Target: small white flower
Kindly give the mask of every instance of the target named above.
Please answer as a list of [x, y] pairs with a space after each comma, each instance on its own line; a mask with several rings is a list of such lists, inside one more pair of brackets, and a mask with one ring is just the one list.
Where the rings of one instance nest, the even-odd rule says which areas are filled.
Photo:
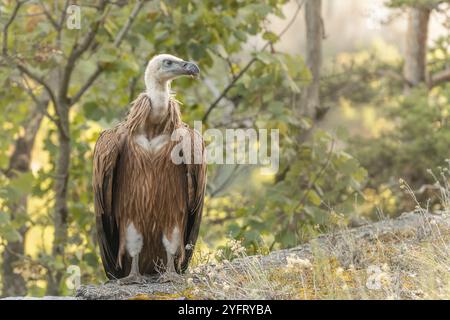
[[224, 254], [222, 249], [218, 249], [216, 253], [216, 256], [219, 257], [223, 257], [223, 253]]
[[311, 262], [307, 259], [303, 259], [299, 257], [294, 254], [292, 254], [286, 258], [287, 263], [287, 267], [290, 269], [299, 268], [304, 269], [311, 268], [312, 266]]
[[388, 264], [386, 263], [384, 263], [381, 268], [382, 270], [386, 272], [390, 270], [390, 268]]

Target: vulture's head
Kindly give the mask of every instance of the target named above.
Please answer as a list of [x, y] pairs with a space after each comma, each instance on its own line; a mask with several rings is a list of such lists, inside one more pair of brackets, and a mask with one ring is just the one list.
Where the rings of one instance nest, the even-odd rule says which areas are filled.
[[161, 54], [153, 57], [149, 62], [146, 69], [145, 74], [145, 81], [147, 86], [152, 83], [156, 82], [161, 83], [167, 82], [179, 77], [184, 76], [189, 76], [196, 77], [199, 75], [200, 71], [199, 67], [194, 63], [192, 62], [185, 61], [177, 57], [167, 54]]

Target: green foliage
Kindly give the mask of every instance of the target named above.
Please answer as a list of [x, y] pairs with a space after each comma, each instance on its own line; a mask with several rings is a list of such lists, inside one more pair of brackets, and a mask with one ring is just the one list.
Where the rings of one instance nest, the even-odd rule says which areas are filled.
[[280, 170], [284, 176], [272, 185], [267, 185], [265, 191], [248, 198], [243, 204], [238, 201], [237, 206], [241, 209], [235, 210], [235, 218], [227, 226], [229, 234], [234, 238], [243, 240], [244, 244], [254, 253], [263, 245], [273, 248], [282, 248], [294, 246], [308, 239], [314, 232], [312, 228], [316, 226], [320, 228], [329, 224], [333, 212], [349, 214], [353, 211], [356, 193], [361, 190], [366, 177], [366, 171], [360, 166], [358, 161], [342, 150], [336, 150], [336, 138], [324, 131], [316, 131], [311, 145], [291, 146], [286, 146], [283, 152], [285, 167]]
[[[64, 272], [68, 265], [76, 265], [81, 268], [84, 282], [98, 282], [104, 278], [97, 251], [91, 188], [92, 157], [93, 145], [100, 131], [123, 117], [129, 104], [143, 88], [142, 74], [146, 64], [154, 54], [165, 52], [196, 61], [201, 67], [204, 75], [213, 79], [219, 87], [225, 84], [226, 78], [216, 76], [216, 71], [228, 66], [224, 58], [240, 52], [249, 37], [264, 33], [265, 38], [275, 41], [276, 37], [264, 28], [267, 15], [272, 14], [282, 17], [280, 10], [283, 0], [256, 1], [252, 0], [219, 2], [212, 1], [159, 1], [147, 2], [137, 17], [120, 47], [112, 44], [112, 40], [127, 21], [133, 8], [133, 2], [124, 6], [111, 5], [105, 21], [101, 24], [93, 46], [77, 61], [69, 85], [69, 96], [75, 95], [99, 65], [102, 73], [95, 85], [82, 96], [80, 101], [72, 109], [70, 117], [70, 135], [72, 148], [68, 190], [68, 241], [65, 245], [65, 256], [52, 256], [48, 248], [52, 240], [42, 233], [53, 225], [53, 214], [55, 170], [58, 151], [56, 126], [45, 119], [37, 137], [37, 169], [32, 173], [21, 174], [12, 180], [2, 175], [0, 233], [3, 245], [9, 241], [20, 240], [19, 228], [24, 226], [31, 227], [32, 233], [41, 232], [43, 240], [35, 237], [31, 240], [41, 243], [34, 246], [33, 262], [42, 267], [38, 273], [32, 272], [34, 279], [46, 280], [46, 270]], [[96, 7], [82, 6], [82, 30], [63, 29], [59, 44], [57, 39], [58, 35], [51, 22], [42, 15], [33, 15], [43, 9], [32, 3], [26, 3], [10, 28], [8, 48], [38, 76], [48, 79], [54, 77], [55, 72], [66, 64], [74, 43], [83, 37], [99, 18]], [[12, 144], [23, 132], [34, 103], [24, 89], [28, 86], [38, 98], [44, 91], [29, 78], [25, 84], [22, 74], [15, 67], [0, 68], [1, 108], [0, 129], [2, 136], [0, 143], [0, 166], [5, 169], [9, 166]], [[193, 81], [180, 80], [176, 85], [179, 99], [191, 108], [183, 112], [187, 121], [200, 118], [214, 97], [208, 90], [202, 88], [200, 94], [192, 94]], [[248, 75], [242, 88], [253, 90], [254, 96], [270, 87], [266, 76], [264, 88], [259, 88], [255, 78], [261, 75], [267, 70], [280, 73], [280, 65], [276, 71], [262, 63], [257, 63], [252, 70], [253, 75]], [[29, 206], [27, 212], [18, 213], [16, 204], [23, 196], [28, 196]], [[31, 294], [43, 294], [43, 289], [38, 283], [27, 278]], [[15, 3], [11, 2], [2, 8], [2, 23], [12, 13]], [[61, 14], [63, 1], [48, 9], [55, 18]], [[67, 293], [64, 283], [60, 283], [60, 291]], [[24, 259], [22, 267], [27, 269], [31, 268]], [[240, 65], [234, 64], [235, 72], [239, 72]], [[242, 110], [247, 108], [246, 101], [241, 104]], [[47, 111], [54, 116], [51, 104]]]
[[[112, 126], [125, 115], [130, 104], [144, 88], [143, 72], [149, 59], [157, 53], [168, 53], [196, 61], [202, 69], [201, 83], [181, 78], [172, 84], [182, 105], [183, 119], [190, 124], [202, 117], [220, 93], [231, 84], [230, 88], [204, 124], [207, 128], [251, 127], [257, 129], [278, 129], [280, 134], [280, 170], [274, 176], [262, 177], [254, 166], [210, 166], [201, 239], [208, 247], [221, 247], [225, 258], [234, 258], [232, 249], [223, 245], [227, 235], [242, 241], [249, 253], [294, 246], [327, 226], [336, 215], [348, 217], [358, 212], [359, 198], [368, 198], [367, 187], [377, 192], [388, 183], [403, 178], [417, 187], [431, 181], [424, 178], [424, 170], [441, 165], [448, 154], [449, 136], [448, 121], [450, 100], [449, 87], [441, 86], [431, 92], [422, 87], [405, 98], [401, 80], [380, 76], [380, 71], [401, 72], [401, 61], [382, 60], [382, 50], [364, 51], [349, 64], [341, 63], [333, 75], [321, 81], [321, 96], [325, 113], [329, 107], [334, 110], [346, 103], [361, 113], [364, 108], [376, 108], [376, 115], [392, 124], [392, 130], [355, 139], [348, 138], [349, 133], [337, 125], [335, 130], [315, 128], [313, 120], [299, 115], [302, 91], [312, 78], [302, 56], [288, 54], [277, 50], [278, 35], [269, 29], [269, 15], [284, 18], [281, 9], [286, 0], [262, 0], [200, 1], [173, 0], [146, 2], [120, 46], [114, 45], [114, 38], [129, 19], [135, 3], [121, 5], [109, 4], [108, 14], [100, 18], [95, 7], [82, 5], [82, 30], [62, 30], [60, 44], [53, 24], [43, 15], [35, 15], [43, 9], [33, 2], [24, 4], [21, 13], [11, 26], [7, 48], [40, 77], [54, 81], [60, 80], [55, 75], [65, 67], [74, 43], [82, 38], [93, 24], [103, 18], [92, 46], [76, 61], [67, 94], [72, 98], [86, 83], [87, 79], [100, 67], [101, 75], [70, 110], [70, 134], [71, 147], [68, 192], [68, 237], [64, 255], [52, 256], [51, 251], [54, 198], [55, 170], [58, 152], [58, 129], [49, 118], [57, 116], [51, 102], [37, 135], [32, 157], [32, 172], [7, 174], [15, 141], [23, 135], [35, 110], [35, 103], [26, 89], [41, 97], [44, 92], [41, 85], [0, 59], [0, 214], [0, 246], [25, 239], [32, 244], [18, 266], [27, 282], [30, 295], [44, 295], [47, 275], [59, 270], [67, 277], [67, 266], [80, 266], [83, 283], [97, 283], [105, 279], [99, 258], [95, 230], [91, 182], [93, 146], [101, 130]], [[430, 49], [430, 72], [441, 70], [449, 63], [449, 37], [441, 37]], [[431, 0], [417, 1], [395, 0], [389, 4], [394, 7], [436, 4]], [[16, 3], [10, 0], [3, 5], [0, 20], [3, 24]], [[271, 42], [264, 51], [247, 45], [255, 39]], [[56, 17], [61, 13], [63, 2], [56, 2], [49, 12]], [[70, 294], [64, 279], [58, 285], [61, 293]]]
[[447, 2], [444, 0], [445, 1], [439, 0], [391, 0], [387, 2], [387, 6], [392, 7], [424, 7], [433, 8], [442, 3]]
[[[448, 147], [450, 140], [449, 116], [450, 112], [449, 87], [437, 91], [429, 98], [425, 93], [425, 88], [417, 89], [408, 96], [385, 108], [380, 116], [385, 117], [395, 124], [395, 129], [384, 133], [375, 139], [355, 139], [354, 152], [368, 170], [370, 177], [370, 186], [374, 187], [384, 182], [391, 182], [395, 187], [400, 178], [405, 180], [416, 190], [425, 185], [434, 183], [434, 178], [427, 174], [427, 170], [437, 168], [443, 165], [448, 157]], [[403, 210], [411, 209], [412, 203], [406, 202]]]

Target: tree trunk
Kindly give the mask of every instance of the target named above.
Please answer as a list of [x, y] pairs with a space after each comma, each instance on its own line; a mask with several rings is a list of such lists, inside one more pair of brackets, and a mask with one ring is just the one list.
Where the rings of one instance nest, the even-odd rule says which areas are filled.
[[[65, 103], [60, 103], [58, 110], [62, 128], [64, 128], [65, 133], [60, 131], [60, 129], [58, 138], [59, 146], [58, 157], [56, 165], [56, 173], [54, 189], [55, 193], [54, 222], [54, 237], [52, 249], [52, 254], [55, 259], [58, 257], [64, 258], [64, 249], [67, 242], [68, 217], [67, 196], [67, 188], [68, 184], [70, 163], [71, 145], [70, 137], [66, 136], [66, 133], [69, 133], [69, 106]], [[64, 274], [64, 270], [56, 270], [53, 274], [49, 273], [48, 278], [47, 295], [59, 295], [59, 287]]]
[[322, 43], [324, 30], [323, 29], [323, 23], [321, 15], [322, 7], [322, 0], [306, 0], [305, 7], [306, 39], [306, 64], [310, 71], [312, 79], [310, 84], [305, 89], [302, 96], [302, 107], [301, 114], [314, 118], [320, 106], [320, 75], [322, 63]]
[[[43, 115], [39, 110], [44, 108], [46, 109], [48, 104], [48, 100], [41, 100], [39, 106], [37, 106], [24, 127], [25, 132], [23, 136], [19, 137], [15, 142], [13, 154], [11, 156], [9, 166], [6, 172], [7, 177], [12, 179], [19, 173], [24, 173], [30, 171], [31, 154], [34, 144], [36, 135], [40, 127], [42, 121]], [[2, 256], [2, 296], [23, 296], [27, 294], [26, 283], [22, 275], [14, 272], [15, 266], [20, 262], [25, 250], [25, 239], [27, 228], [24, 226], [18, 230], [21, 236], [21, 240], [7, 243]], [[27, 212], [27, 203], [28, 195], [25, 194], [15, 203], [10, 207], [11, 217], [13, 220], [22, 213]]]
[[[324, 36], [324, 26], [322, 18], [322, 0], [306, 0], [305, 5], [306, 42], [306, 63], [311, 75], [311, 82], [303, 91], [301, 98], [300, 110], [298, 110], [298, 116], [302, 117], [306, 116], [311, 118], [315, 124], [321, 120], [320, 113], [320, 81], [322, 62], [322, 43]], [[298, 223], [303, 218], [303, 214], [295, 213], [289, 223], [288, 229], [295, 233], [298, 231]], [[310, 129], [300, 133], [296, 138], [298, 145], [302, 145], [305, 141], [309, 139], [314, 129], [314, 125]], [[281, 175], [277, 176], [277, 180], [283, 179], [290, 168], [288, 167]]]
[[[2, 295], [3, 297], [14, 296], [25, 296], [27, 293], [26, 283], [24, 279], [21, 274], [13, 272], [15, 267], [21, 260], [20, 256], [24, 254], [24, 243], [23, 238], [20, 241], [8, 242], [6, 246], [2, 255], [2, 259], [3, 263], [2, 268], [2, 287], [3, 285]], [[27, 230], [20, 230], [19, 232], [23, 237]]]
[[409, 8], [408, 19], [408, 27], [406, 37], [404, 76], [406, 82], [405, 91], [408, 91], [410, 88], [415, 87], [426, 81], [426, 57], [428, 33], [428, 26], [431, 10], [428, 8], [420, 7]]

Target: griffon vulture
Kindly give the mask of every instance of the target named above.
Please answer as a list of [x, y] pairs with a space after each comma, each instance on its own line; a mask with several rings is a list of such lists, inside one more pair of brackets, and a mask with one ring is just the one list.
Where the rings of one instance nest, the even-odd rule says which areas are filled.
[[[160, 279], [170, 281], [173, 275], [186, 269], [192, 255], [192, 249], [197, 239], [202, 212], [206, 180], [206, 165], [204, 159], [204, 143], [200, 135], [182, 122], [178, 102], [171, 96], [170, 85], [172, 80], [181, 76], [197, 76], [200, 70], [196, 64], [184, 61], [172, 55], [163, 54], [152, 57], [145, 71], [145, 82], [146, 90], [134, 101], [126, 118], [113, 129], [102, 132], [96, 143], [94, 154], [93, 183], [98, 240], [104, 269], [109, 279], [118, 279], [121, 284], [144, 282], [143, 275], [166, 271]], [[183, 160], [180, 165], [173, 159], [174, 151], [181, 142], [182, 147], [176, 152]], [[194, 156], [200, 156], [201, 161], [193, 161]]]

